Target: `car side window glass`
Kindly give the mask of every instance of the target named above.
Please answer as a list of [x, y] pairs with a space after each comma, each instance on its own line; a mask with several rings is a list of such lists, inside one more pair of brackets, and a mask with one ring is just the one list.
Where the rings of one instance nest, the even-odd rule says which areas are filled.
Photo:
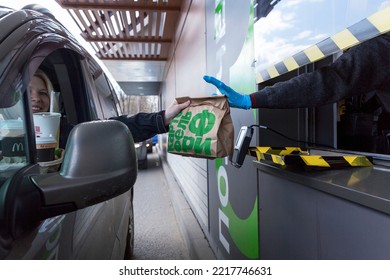
[[110, 87], [109, 83], [105, 75], [102, 72], [102, 74], [98, 76], [95, 80], [96, 87], [100, 104], [103, 112], [104, 118], [108, 118], [119, 115], [118, 114], [112, 88], [113, 87]]
[[[0, 172], [1, 184], [19, 169], [27, 165], [27, 154], [28, 144], [26, 134], [26, 125], [22, 97], [15, 104], [5, 104], [4, 102], [0, 102]], [[13, 95], [21, 97], [21, 93], [16, 93]]]

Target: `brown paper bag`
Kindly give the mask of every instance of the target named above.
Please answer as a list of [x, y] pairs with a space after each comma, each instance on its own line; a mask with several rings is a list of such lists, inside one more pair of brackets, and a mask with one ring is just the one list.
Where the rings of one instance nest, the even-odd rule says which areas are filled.
[[208, 158], [221, 158], [232, 154], [233, 150], [234, 134], [234, 129], [230, 113], [230, 108], [226, 96], [214, 96], [216, 97], [193, 98], [187, 97], [177, 98], [178, 103], [182, 103], [190, 99], [191, 104], [170, 121], [168, 139], [168, 152], [185, 156]]

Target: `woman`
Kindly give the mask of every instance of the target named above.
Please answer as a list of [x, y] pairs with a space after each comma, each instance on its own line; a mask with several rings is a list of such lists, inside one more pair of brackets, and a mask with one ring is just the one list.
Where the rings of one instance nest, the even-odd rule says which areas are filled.
[[42, 70], [38, 69], [35, 73], [30, 82], [29, 87], [31, 101], [32, 113], [44, 112], [48, 112], [50, 108], [50, 97], [52, 90], [53, 92], [53, 87], [48, 77]]

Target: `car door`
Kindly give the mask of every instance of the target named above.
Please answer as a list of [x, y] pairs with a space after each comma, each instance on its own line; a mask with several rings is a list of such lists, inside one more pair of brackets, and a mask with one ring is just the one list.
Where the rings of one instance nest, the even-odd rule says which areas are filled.
[[[117, 92], [121, 89], [115, 89], [110, 80], [104, 72], [87, 71], [85, 72], [93, 72], [94, 74], [89, 80], [92, 89], [90, 93], [90, 99], [95, 101], [96, 107], [96, 114], [99, 119], [108, 119], [117, 116], [121, 113], [121, 109], [118, 105], [118, 95], [123, 94], [123, 92]], [[134, 230], [133, 211], [133, 192], [130, 192], [129, 196], [123, 196], [113, 200], [113, 221], [117, 239], [114, 246], [119, 249], [113, 253], [123, 256], [124, 252], [124, 244], [132, 246], [133, 241], [128, 239], [133, 239]], [[87, 65], [88, 60], [86, 60], [83, 69], [91, 69], [91, 67]], [[133, 253], [131, 252], [127, 252], [128, 256], [127, 257]], [[124, 213], [129, 213], [129, 215], [124, 215]]]

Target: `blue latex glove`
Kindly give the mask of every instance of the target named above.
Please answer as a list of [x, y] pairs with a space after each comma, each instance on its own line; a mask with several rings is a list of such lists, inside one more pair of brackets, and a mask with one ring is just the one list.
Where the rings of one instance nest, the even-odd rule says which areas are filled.
[[220, 92], [228, 97], [228, 101], [230, 106], [236, 108], [246, 109], [250, 109], [252, 107], [252, 103], [249, 95], [244, 95], [237, 92], [233, 90], [233, 89], [226, 85], [221, 81], [213, 77], [209, 76], [204, 76], [203, 79], [207, 82], [215, 86]]

